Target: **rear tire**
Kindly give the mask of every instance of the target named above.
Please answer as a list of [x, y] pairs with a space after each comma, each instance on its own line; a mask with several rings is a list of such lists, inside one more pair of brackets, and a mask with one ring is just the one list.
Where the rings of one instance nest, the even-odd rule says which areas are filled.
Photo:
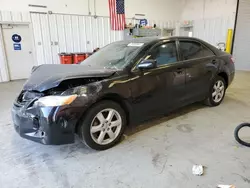
[[126, 125], [126, 116], [124, 111], [119, 104], [108, 100], [99, 102], [89, 109], [86, 114], [82, 119], [78, 128], [78, 133], [80, 137], [84, 144], [93, 149], [98, 150], [105, 150], [110, 148], [117, 144], [120, 141], [125, 129]]
[[239, 132], [241, 128], [245, 127], [249, 127], [250, 129], [250, 123], [243, 123], [239, 125], [238, 125], [235, 130], [234, 132], [234, 136], [237, 142], [245, 146], [250, 147], [250, 143], [245, 142], [239, 138]]
[[223, 100], [225, 96], [226, 90], [226, 83], [223, 77], [219, 76], [217, 76], [212, 83], [209, 90], [209, 95], [205, 101], [204, 102], [206, 105], [211, 106], [211, 107], [220, 105]]

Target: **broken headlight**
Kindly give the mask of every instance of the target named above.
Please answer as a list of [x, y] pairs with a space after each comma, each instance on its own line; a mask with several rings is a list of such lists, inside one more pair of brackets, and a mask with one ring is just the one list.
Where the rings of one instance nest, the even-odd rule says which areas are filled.
[[72, 88], [71, 88], [67, 90], [62, 93], [63, 96], [68, 95], [70, 95], [74, 94], [78, 96], [85, 96], [87, 94], [87, 90], [88, 91], [86, 86], [80, 86]]

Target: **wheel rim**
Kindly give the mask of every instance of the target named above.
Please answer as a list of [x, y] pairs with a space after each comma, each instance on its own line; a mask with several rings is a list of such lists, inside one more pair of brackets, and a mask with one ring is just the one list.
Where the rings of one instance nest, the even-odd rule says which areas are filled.
[[102, 145], [106, 145], [112, 142], [117, 138], [120, 133], [122, 126], [122, 120], [120, 115], [116, 110], [112, 109], [105, 109], [101, 111], [94, 117], [94, 118], [91, 124], [90, 129], [90, 133], [92, 138], [97, 144]]
[[219, 80], [214, 84], [213, 88], [212, 97], [214, 102], [218, 103], [219, 102], [223, 99], [224, 94], [225, 90], [224, 82], [220, 80]]

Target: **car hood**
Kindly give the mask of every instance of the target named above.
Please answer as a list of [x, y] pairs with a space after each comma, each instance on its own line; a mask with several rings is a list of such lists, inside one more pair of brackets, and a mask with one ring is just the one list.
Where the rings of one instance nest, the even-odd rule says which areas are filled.
[[49, 64], [51, 65], [44, 65], [38, 66], [33, 68], [32, 73], [30, 77], [27, 81], [24, 86], [24, 90], [30, 90], [42, 92], [49, 89], [56, 87], [63, 81], [78, 78], [87, 78], [104, 77], [108, 77], [115, 73], [117, 71], [113, 69], [109, 69], [99, 68], [89, 66], [81, 65], [53, 65]]

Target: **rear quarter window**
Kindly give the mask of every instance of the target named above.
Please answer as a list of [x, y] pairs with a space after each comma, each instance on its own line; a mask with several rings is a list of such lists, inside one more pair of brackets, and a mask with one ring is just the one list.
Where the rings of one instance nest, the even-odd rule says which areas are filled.
[[180, 41], [180, 50], [182, 54], [183, 60], [190, 60], [195, 59], [202, 58], [210, 56], [213, 56], [214, 54], [211, 50], [199, 43], [194, 41]]
[[211, 50], [205, 46], [203, 46], [203, 53], [204, 57], [214, 56], [215, 55], [213, 51], [212, 53], [212, 50]]

